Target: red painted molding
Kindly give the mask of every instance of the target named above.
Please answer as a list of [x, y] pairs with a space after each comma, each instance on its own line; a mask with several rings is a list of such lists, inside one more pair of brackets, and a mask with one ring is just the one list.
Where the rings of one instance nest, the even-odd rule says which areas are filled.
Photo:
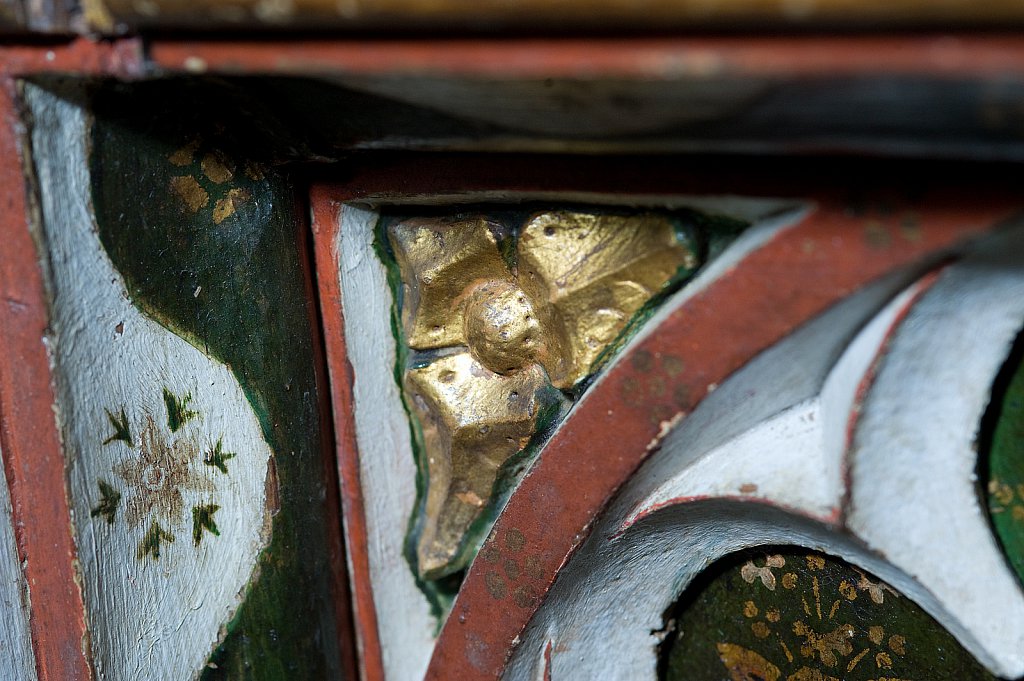
[[140, 77], [143, 72], [143, 53], [141, 40], [136, 38], [107, 41], [96, 41], [84, 38], [80, 38], [64, 43], [49, 43], [26, 45], [12, 45], [0, 47], [0, 74], [17, 77], [40, 74], [101, 75], [130, 79]]
[[182, 40], [125, 38], [99, 41], [80, 37], [67, 42], [0, 46], [0, 72], [14, 76], [40, 74], [103, 75], [132, 79], [176, 73], [329, 75], [333, 74], [524, 78], [611, 78], [658, 79], [793, 78], [912, 75], [957, 78], [1018, 77], [1024, 74], [1024, 37], [1011, 34], [962, 33], [956, 35], [927, 33], [906, 35], [786, 36], [771, 37], [749, 36], [649, 38], [409, 39], [313, 39], [297, 41]]
[[440, 39], [366, 39], [244, 42], [228, 40], [177, 41], [156, 39], [149, 47], [148, 56], [154, 68], [190, 73], [351, 74], [453, 76], [511, 78], [610, 78], [703, 79], [731, 77], [829, 77], [907, 74], [969, 77], [1024, 74], [1024, 38], [1016, 35], [984, 34], [920, 34], [885, 36], [749, 36], [660, 38]]
[[49, 322], [45, 290], [35, 245], [30, 234], [22, 134], [13, 82], [5, 78], [0, 89], [0, 227], [4, 256], [0, 272], [0, 379], [0, 443], [12, 503], [15, 534], [30, 596], [30, 627], [40, 681], [75, 681], [93, 678], [85, 650], [87, 646], [83, 598], [76, 569], [76, 551], [72, 535], [65, 475], [65, 463], [54, 413], [54, 396], [48, 354], [44, 343]]
[[338, 259], [335, 249], [340, 205], [329, 188], [314, 187], [311, 194], [314, 242], [327, 361], [331, 381], [338, 473], [340, 477], [346, 546], [350, 573], [360, 671], [363, 681], [384, 681], [383, 661], [371, 581], [365, 513], [360, 477], [358, 443], [356, 437], [352, 388], [354, 377], [346, 352], [343, 310], [338, 273]]
[[996, 33], [924, 34], [905, 35], [787, 36], [770, 37], [746, 36], [654, 38], [442, 39], [312, 39], [299, 41], [179, 40], [156, 38], [145, 44], [138, 37], [98, 41], [86, 38], [27, 45], [10, 44], [0, 47], [0, 73], [17, 77], [37, 74], [106, 75], [129, 80], [178, 73], [329, 75], [334, 74], [525, 78], [619, 78], [673, 80], [702, 80], [744, 77], [789, 79], [821, 77], [914, 75], [953, 78], [1019, 77], [1024, 73], [1024, 36]]

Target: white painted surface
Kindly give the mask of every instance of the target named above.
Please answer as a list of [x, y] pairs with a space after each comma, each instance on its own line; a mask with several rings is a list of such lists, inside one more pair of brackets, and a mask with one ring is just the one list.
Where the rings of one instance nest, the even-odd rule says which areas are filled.
[[[735, 495], [768, 500], [829, 522], [838, 515], [843, 494], [842, 467], [846, 422], [861, 375], [871, 364], [888, 328], [916, 290], [905, 291], [872, 320], [871, 316], [904, 282], [905, 277], [890, 277], [847, 299], [753, 359], [708, 396], [664, 441], [661, 450], [637, 472], [618, 498], [613, 512], [632, 519], [677, 497]], [[830, 439], [842, 436], [837, 446]], [[705, 475], [695, 473], [708, 467]]]
[[[925, 285], [916, 283], [875, 313], [904, 281], [894, 276], [841, 303], [755, 359], [720, 386], [664, 440], [662, 447], [623, 488], [561, 574], [513, 653], [505, 679], [542, 679], [545, 649], [551, 646], [551, 679], [654, 679], [662, 613], [703, 569], [722, 556], [755, 545], [790, 544], [834, 554], [881, 577], [940, 621], [965, 647], [999, 674], [1019, 676], [1021, 589], [993, 542], [975, 486], [976, 452], [969, 451], [994, 378], [1024, 317], [1023, 240], [996, 242], [987, 252], [956, 266], [917, 304]], [[910, 309], [895, 342], [906, 333], [905, 349], [893, 345], [857, 428], [875, 438], [869, 445], [859, 439], [853, 466], [851, 535], [841, 527], [848, 428], [859, 390], [894, 328]], [[955, 453], [947, 464], [920, 453], [940, 444], [921, 439], [934, 436]], [[905, 355], [918, 372], [886, 373]], [[879, 390], [888, 390], [889, 400], [879, 402]], [[983, 303], [997, 311], [978, 312]], [[864, 450], [874, 459], [866, 466]]]
[[411, 441], [410, 425], [394, 375], [396, 347], [390, 324], [393, 299], [387, 283], [386, 270], [373, 249], [374, 229], [378, 213], [348, 205], [342, 208], [336, 248], [345, 326], [346, 348], [354, 373], [354, 409], [367, 528], [368, 555], [385, 673], [390, 681], [416, 681], [424, 676], [433, 646], [437, 622], [423, 593], [417, 587], [410, 567], [403, 554], [406, 532], [416, 501], [416, 466]]
[[[180, 680], [198, 675], [239, 603], [265, 539], [262, 535], [267, 516], [265, 487], [270, 453], [253, 410], [232, 373], [222, 364], [142, 314], [130, 301], [124, 283], [100, 245], [91, 209], [87, 157], [87, 118], [79, 108], [40, 88], [27, 85], [25, 95], [35, 121], [32, 133], [52, 294], [52, 334], [48, 339], [58, 381], [58, 403], [94, 664], [100, 679]], [[140, 460], [141, 432], [151, 418], [155, 426], [151, 438], [181, 447], [191, 441], [200, 454], [181, 469], [192, 480], [191, 489], [181, 488], [183, 512], [175, 518], [149, 513], [135, 525], [129, 523], [127, 510], [134, 495], [144, 495], [141, 487], [133, 487], [114, 469]], [[169, 431], [162, 391], [165, 387], [179, 396], [190, 392], [197, 417], [175, 433]], [[176, 538], [163, 546], [159, 560], [137, 557], [140, 542], [154, 517]], [[205, 532], [199, 547], [192, 545], [192, 507], [206, 504], [221, 506], [214, 516], [220, 537]], [[90, 514], [100, 500], [98, 482], [102, 478], [123, 494], [113, 525]], [[113, 432], [105, 410], [117, 414], [123, 406], [136, 447], [118, 441], [102, 444]], [[236, 456], [227, 462], [228, 475], [203, 463], [203, 454], [218, 442]]]
[[2, 453], [0, 453], [0, 680], [11, 681], [34, 681], [37, 677], [28, 620], [28, 594], [17, 551], [12, 523], [12, 508], [6, 478], [3, 474]]
[[989, 402], [991, 386], [1024, 322], [1024, 229], [992, 239], [983, 249], [946, 270], [898, 328], [866, 400], [850, 454], [852, 485], [848, 526], [872, 548], [927, 587], [955, 617], [945, 624], [965, 641], [970, 636], [979, 642], [971, 650], [995, 673], [1016, 678], [1024, 673], [1024, 594], [993, 535], [976, 478], [977, 454], [975, 444], [982, 416]]

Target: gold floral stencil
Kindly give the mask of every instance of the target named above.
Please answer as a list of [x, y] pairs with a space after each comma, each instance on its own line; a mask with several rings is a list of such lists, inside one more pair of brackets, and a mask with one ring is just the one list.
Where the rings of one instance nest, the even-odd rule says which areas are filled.
[[874, 577], [839, 560], [819, 554], [786, 550], [727, 559], [708, 569], [711, 576], [684, 597], [670, 626], [675, 630], [666, 643], [663, 668], [665, 681], [719, 681], [725, 673], [733, 681], [949, 681], [994, 679], [941, 626], [917, 606]]

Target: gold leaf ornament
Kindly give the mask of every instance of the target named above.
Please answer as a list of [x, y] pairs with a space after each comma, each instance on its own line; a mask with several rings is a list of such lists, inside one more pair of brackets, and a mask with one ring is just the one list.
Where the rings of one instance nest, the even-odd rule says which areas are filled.
[[402, 277], [402, 321], [406, 341], [411, 348], [421, 350], [466, 345], [464, 310], [469, 292], [474, 285], [500, 278], [511, 278], [500, 252], [494, 232], [498, 225], [480, 217], [456, 220], [410, 219], [393, 225], [389, 231], [389, 237]]
[[412, 397], [412, 407], [422, 427], [424, 448], [428, 455], [429, 484], [426, 493], [424, 517], [417, 548], [419, 570], [427, 578], [444, 574], [457, 556], [467, 529], [475, 521], [492, 492], [499, 470], [504, 463], [525, 447], [535, 429], [540, 408], [539, 393], [548, 385], [543, 370], [536, 364], [507, 377], [483, 369], [469, 353], [458, 353], [406, 373], [406, 390]]
[[588, 375], [604, 350], [615, 340], [645, 303], [664, 288], [681, 268], [691, 269], [697, 265], [696, 255], [677, 238], [674, 221], [667, 215], [651, 213], [630, 216], [560, 211], [535, 215], [525, 224], [518, 245], [519, 282], [538, 306], [549, 308], [551, 346], [558, 349], [545, 364], [553, 384], [562, 389], [570, 388]]
[[405, 342], [413, 352], [438, 351], [406, 370], [404, 382], [407, 403], [420, 426], [427, 481], [416, 551], [420, 577], [433, 580], [460, 569], [468, 558], [463, 555], [469, 529], [494, 497], [494, 485], [504, 464], [524, 448], [537, 430], [540, 410], [555, 401], [553, 387], [567, 392], [590, 374], [641, 308], [675, 279], [680, 271], [696, 267], [698, 257], [680, 237], [671, 216], [651, 213], [627, 216], [571, 211], [537, 213], [524, 221], [517, 236], [499, 222], [480, 215], [443, 218], [412, 218], [390, 224], [386, 233], [401, 277], [401, 323]]

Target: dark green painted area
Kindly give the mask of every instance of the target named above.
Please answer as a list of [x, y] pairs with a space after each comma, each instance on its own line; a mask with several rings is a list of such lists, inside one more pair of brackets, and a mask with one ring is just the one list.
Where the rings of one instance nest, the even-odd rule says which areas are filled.
[[203, 461], [205, 465], [216, 467], [221, 473], [226, 474], [228, 473], [226, 462], [236, 456], [236, 453], [230, 452], [224, 452], [222, 446], [222, 439], [219, 438], [214, 448], [205, 454]]
[[708, 262], [716, 258], [744, 231], [750, 226], [747, 222], [725, 216], [691, 212], [690, 217], [696, 230], [703, 235], [704, 261]]
[[668, 635], [662, 649], [661, 678], [667, 681], [882, 681], [981, 681], [993, 678], [945, 629], [915, 604], [874, 577], [838, 559], [791, 548], [737, 554], [713, 564], [683, 596], [668, 617]]
[[[640, 329], [666, 299], [686, 284], [711, 258], [715, 257], [749, 225], [737, 220], [685, 210], [671, 213], [679, 242], [688, 246], [700, 263], [694, 268], [681, 267], [671, 281], [636, 313], [621, 333], [596, 360], [589, 376], [565, 394], [551, 386], [537, 396], [540, 407], [536, 431], [527, 446], [503, 465], [496, 480], [491, 500], [471, 527], [459, 548], [456, 564], [468, 565], [479, 550], [509, 495], [573, 403], [589, 386], [600, 371]], [[408, 348], [400, 319], [403, 291], [400, 272], [386, 234], [390, 225], [407, 218], [436, 216], [454, 219], [483, 215], [495, 225], [495, 234], [502, 257], [512, 272], [517, 268], [516, 245], [521, 230], [528, 220], [538, 212], [564, 210], [626, 215], [641, 211], [626, 211], [610, 207], [575, 204], [525, 204], [512, 206], [492, 205], [463, 206], [457, 211], [434, 207], [404, 207], [383, 212], [377, 226], [375, 248], [388, 273], [388, 281], [393, 297], [391, 326], [398, 348], [394, 377], [399, 386], [403, 386], [405, 369], [429, 363], [436, 354], [432, 352], [416, 352]], [[417, 464], [418, 511], [410, 520], [405, 546], [405, 557], [416, 577], [416, 544], [419, 535], [427, 474], [423, 453], [421, 426], [406, 406]], [[463, 573], [457, 572], [440, 580], [426, 581], [415, 578], [441, 622], [459, 588]]]
[[992, 524], [1010, 563], [1020, 579], [1024, 582], [1024, 336], [1021, 336], [993, 386], [991, 403], [982, 428], [982, 441], [979, 450], [982, 454], [980, 479], [987, 480], [987, 500]]
[[154, 560], [159, 560], [161, 553], [161, 547], [164, 542], [171, 543], [175, 542], [175, 536], [167, 532], [158, 522], [153, 521], [140, 543], [137, 552], [137, 559], [144, 560], [148, 555]]
[[127, 417], [123, 406], [118, 416], [114, 416], [109, 410], [105, 410], [109, 421], [114, 431], [103, 443], [104, 445], [109, 444], [115, 441], [123, 441], [130, 447], [134, 446]]
[[116, 512], [122, 496], [114, 487], [104, 480], [100, 479], [98, 483], [101, 499], [98, 505], [92, 509], [90, 516], [94, 518], [102, 515], [106, 520], [108, 524], [113, 524], [116, 517]]
[[[98, 87], [93, 95], [95, 122], [92, 137], [92, 193], [101, 241], [126, 282], [132, 301], [151, 317], [231, 369], [251, 402], [273, 454], [268, 498], [274, 499], [270, 544], [261, 555], [243, 601], [203, 675], [204, 679], [284, 680], [340, 678], [341, 667], [329, 555], [328, 522], [335, 522], [337, 508], [328, 508], [312, 340], [313, 314], [306, 282], [302, 211], [288, 177], [252, 157], [266, 151], [259, 128], [247, 127], [247, 117], [218, 98], [214, 90], [166, 80], [158, 83]], [[248, 452], [238, 450], [232, 464], [241, 465]]]
[[192, 508], [193, 522], [193, 540], [195, 546], [199, 546], [202, 540], [204, 529], [217, 537], [221, 534], [214, 520], [213, 516], [221, 507], [215, 504], [209, 504]]

